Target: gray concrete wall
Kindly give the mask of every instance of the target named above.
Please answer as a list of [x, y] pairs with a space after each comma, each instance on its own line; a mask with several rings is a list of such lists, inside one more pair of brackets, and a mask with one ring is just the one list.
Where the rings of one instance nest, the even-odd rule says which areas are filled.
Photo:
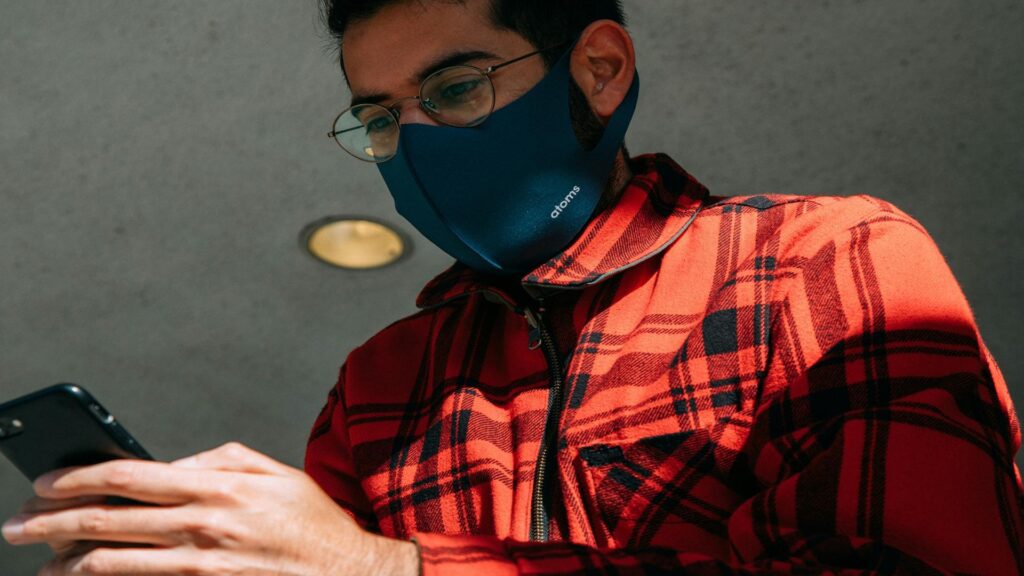
[[[361, 213], [400, 223], [376, 170], [348, 159], [323, 135], [347, 97], [311, 0], [122, 1], [48, 2], [9, 0], [0, 3], [0, 399], [68, 379], [89, 386], [159, 458], [170, 459], [236, 439], [299, 466], [306, 434], [346, 353], [381, 327], [412, 310], [417, 289], [449, 260], [416, 235], [416, 253], [400, 267], [372, 273], [350, 273], [322, 267], [299, 251], [296, 236], [304, 224], [329, 213]], [[873, 194], [894, 202], [925, 223], [950, 261], [1020, 405], [1024, 364], [1013, 343], [1020, 338], [1024, 153], [1024, 5], [1018, 0], [884, 0], [797, 2], [628, 0], [644, 81], [642, 103], [628, 143], [633, 152], [666, 151], [717, 193]], [[0, 546], [0, 575], [32, 575], [46, 551]], [[8, 465], [0, 465], [0, 516], [7, 517], [29, 493], [29, 486]]]

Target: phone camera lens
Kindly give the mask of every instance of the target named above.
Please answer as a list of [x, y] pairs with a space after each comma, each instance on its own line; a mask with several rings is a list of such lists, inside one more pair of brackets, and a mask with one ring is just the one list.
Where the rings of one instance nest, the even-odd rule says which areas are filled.
[[24, 425], [22, 421], [18, 419], [6, 418], [0, 418], [0, 439], [4, 439], [23, 432]]

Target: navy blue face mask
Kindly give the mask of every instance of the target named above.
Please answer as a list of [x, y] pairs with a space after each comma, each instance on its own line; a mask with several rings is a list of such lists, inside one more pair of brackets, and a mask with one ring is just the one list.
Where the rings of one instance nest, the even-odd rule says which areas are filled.
[[537, 85], [519, 99], [494, 112], [482, 125], [470, 128], [409, 124], [402, 125], [396, 157], [377, 165], [395, 201], [397, 211], [434, 244], [464, 264], [482, 272], [504, 276], [523, 275], [563, 251], [587, 225], [603, 193], [637, 103], [640, 81], [635, 78], [627, 96], [610, 119], [597, 146], [585, 151], [574, 133], [570, 111], [570, 48]]

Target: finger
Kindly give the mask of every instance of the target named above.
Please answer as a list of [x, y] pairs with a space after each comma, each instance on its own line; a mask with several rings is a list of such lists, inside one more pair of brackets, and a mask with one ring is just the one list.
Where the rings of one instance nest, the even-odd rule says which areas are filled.
[[171, 549], [143, 549], [129, 548], [117, 549], [101, 547], [81, 555], [62, 555], [55, 558], [42, 569], [39, 576], [92, 575], [100, 574], [112, 576], [177, 576], [183, 574], [219, 574], [236, 573], [220, 555], [206, 555], [198, 551], [179, 548]]
[[18, 511], [18, 514], [26, 514], [71, 508], [101, 503], [106, 499], [104, 496], [84, 496], [72, 498], [60, 499], [52, 499], [35, 496], [25, 502]]
[[[56, 500], [37, 497], [32, 497], [21, 506], [17, 514], [21, 516], [42, 512], [61, 510], [101, 503], [108, 499], [102, 496], [87, 496], [76, 498]], [[89, 550], [84, 546], [91, 543], [75, 542], [48, 542], [49, 546], [54, 553], [61, 553], [76, 547], [82, 548], [81, 554]]]
[[207, 469], [262, 474], [291, 476], [297, 474], [298, 470], [277, 461], [238, 442], [230, 442], [217, 448], [172, 462], [173, 466], [192, 469]]
[[19, 545], [42, 543], [51, 543], [57, 548], [65, 548], [68, 542], [89, 541], [118, 542], [167, 546], [182, 544], [186, 539], [185, 521], [187, 514], [178, 508], [131, 507], [120, 506], [93, 506], [44, 513], [28, 516], [17, 516], [3, 526], [4, 537], [12, 544]]
[[52, 499], [66, 499], [92, 495], [117, 496], [157, 504], [180, 504], [210, 497], [224, 491], [220, 487], [233, 481], [225, 474], [209, 471], [201, 473], [172, 466], [166, 463], [121, 459], [86, 467], [65, 469], [45, 474], [34, 482], [35, 491], [40, 497]]

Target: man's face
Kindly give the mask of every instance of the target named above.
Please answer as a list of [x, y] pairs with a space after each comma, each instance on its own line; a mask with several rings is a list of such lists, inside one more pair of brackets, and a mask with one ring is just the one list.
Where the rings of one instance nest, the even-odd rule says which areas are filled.
[[[354, 103], [370, 102], [388, 105], [396, 100], [417, 95], [421, 80], [440, 68], [461, 64], [468, 64], [483, 68], [532, 52], [537, 48], [517, 33], [496, 28], [490, 18], [490, 0], [467, 0], [463, 2], [422, 1], [406, 1], [392, 4], [368, 19], [350, 24], [345, 33], [343, 48], [344, 64]], [[496, 72], [492, 77], [496, 93], [496, 109], [515, 100], [539, 82], [546, 72], [543, 59], [539, 55]], [[402, 123], [436, 124], [412, 99], [401, 103]]]

